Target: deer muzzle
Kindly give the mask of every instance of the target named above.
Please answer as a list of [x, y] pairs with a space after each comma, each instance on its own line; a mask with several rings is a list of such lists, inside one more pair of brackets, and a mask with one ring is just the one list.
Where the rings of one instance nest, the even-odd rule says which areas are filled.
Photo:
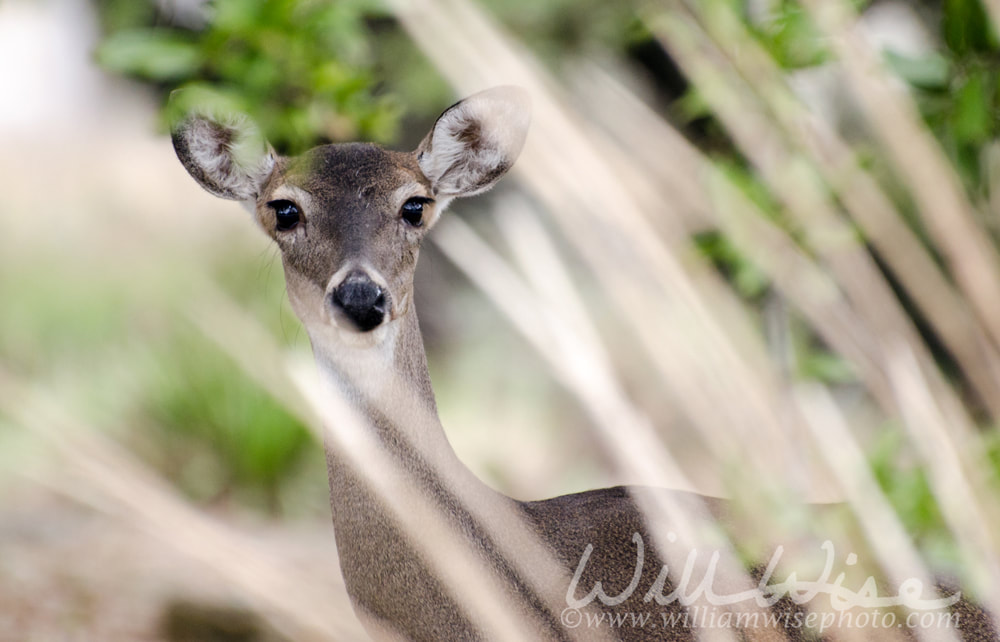
[[389, 297], [387, 292], [362, 271], [354, 271], [347, 275], [339, 285], [330, 292], [329, 301], [336, 318], [345, 320], [361, 332], [371, 331], [383, 323], [389, 310]]

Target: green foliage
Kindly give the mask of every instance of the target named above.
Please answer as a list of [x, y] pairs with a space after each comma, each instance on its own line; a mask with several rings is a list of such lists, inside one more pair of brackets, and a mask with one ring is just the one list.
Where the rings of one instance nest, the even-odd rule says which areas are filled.
[[766, 291], [769, 284], [767, 277], [741, 254], [727, 237], [716, 231], [701, 233], [695, 237], [695, 244], [699, 251], [710, 260], [720, 272], [730, 280], [742, 295], [750, 299], [760, 298]]
[[[270, 511], [285, 509], [289, 486], [297, 481], [297, 471], [317, 472], [322, 460], [313, 438], [303, 426], [190, 325], [178, 321], [192, 304], [198, 283], [181, 269], [128, 258], [129, 270], [122, 270], [122, 256], [104, 263], [81, 250], [39, 245], [28, 255], [0, 256], [0, 291], [4, 292], [5, 312], [0, 321], [0, 360], [8, 369], [47, 381], [66, 395], [87, 423], [115, 432], [189, 495], [203, 501], [232, 499]], [[231, 247], [200, 262], [213, 265], [219, 281], [234, 298], [243, 300], [251, 289], [255, 291], [253, 314], [287, 342], [297, 339], [297, 325], [279, 302], [284, 298], [280, 265], [275, 269], [265, 257], [246, 252], [246, 247]]]
[[5, 300], [0, 337], [0, 360], [7, 366], [30, 372], [46, 371], [53, 363], [86, 363], [98, 356], [103, 345], [121, 335], [131, 320], [131, 310], [117, 283], [111, 280], [94, 282], [93, 275], [80, 270], [67, 269], [57, 263], [59, 257], [42, 257], [51, 259], [51, 263], [42, 263], [25, 278], [25, 270], [9, 267], [0, 270], [0, 288]]
[[985, 449], [984, 456], [989, 463], [988, 467], [992, 483], [996, 487], [1000, 487], [1000, 427], [993, 425], [982, 432], [982, 439]]
[[907, 439], [898, 427], [888, 427], [879, 433], [877, 440], [870, 449], [869, 462], [876, 480], [908, 533], [926, 547], [936, 547], [940, 540], [947, 540], [947, 531], [941, 511], [931, 489], [925, 468], [916, 461], [906, 449]]
[[636, 34], [636, 12], [640, 4], [634, 0], [618, 0], [614, 3], [603, 0], [549, 0], [542, 2], [535, 0], [488, 1], [490, 12], [495, 15], [514, 33], [528, 35], [523, 41], [549, 62], [558, 62], [596, 48], [621, 51]]
[[1000, 82], [996, 71], [1000, 56], [1000, 49], [995, 32], [980, 0], [947, 0], [942, 7], [941, 35], [944, 46], [943, 50], [920, 59], [907, 58], [892, 51], [886, 54], [890, 67], [913, 88], [924, 119], [939, 140], [971, 193], [982, 193], [984, 189], [984, 148], [1000, 134]]
[[[395, 137], [400, 109], [389, 97], [376, 95], [372, 71], [375, 63], [367, 21], [381, 15], [373, 3], [366, 0], [323, 2], [308, 0], [215, 0], [208, 23], [200, 29], [148, 25], [148, 12], [122, 9], [122, 3], [110, 3], [117, 18], [104, 21], [116, 27], [99, 46], [97, 57], [104, 68], [150, 82], [164, 90], [180, 86], [196, 89], [202, 95], [214, 95], [251, 114], [280, 153], [297, 153], [318, 143], [361, 138], [385, 142]], [[139, 23], [124, 27], [127, 18], [135, 19]]]
[[800, 351], [798, 365], [799, 376], [805, 379], [831, 384], [841, 383], [846, 384], [856, 381], [857, 374], [848, 362], [839, 356], [822, 348], [813, 347], [809, 349]]
[[151, 29], [136, 29], [120, 32], [106, 42], [99, 51], [99, 58], [104, 67], [112, 71], [129, 74], [159, 81], [176, 81], [185, 79], [197, 73], [202, 64], [201, 56], [195, 41], [185, 34], [178, 34]]
[[996, 39], [990, 26], [991, 22], [980, 0], [946, 0], [943, 4], [942, 29], [943, 38], [949, 50], [957, 57], [963, 57], [971, 54], [993, 50], [996, 46]]
[[[989, 158], [990, 145], [1000, 137], [1000, 45], [981, 0], [948, 0], [942, 5], [939, 22], [942, 48], [914, 58], [889, 49], [882, 54], [889, 68], [910, 86], [926, 121], [974, 197], [986, 197], [988, 176], [997, 163]], [[750, 17], [744, 0], [711, 0], [708, 5], [724, 5], [743, 18], [745, 27], [783, 70], [790, 71], [833, 61], [832, 53], [808, 13], [796, 0], [780, 0], [770, 4], [768, 15]], [[780, 211], [765, 185], [725, 134], [718, 136], [714, 132], [723, 132], [694, 86], [671, 106], [682, 125], [689, 126], [699, 120], [700, 130], [711, 133], [716, 167], [768, 216], [788, 231], [789, 225], [780, 218]], [[714, 232], [697, 238], [697, 245], [744, 297], [752, 301], [767, 287], [765, 276], [759, 274], [727, 239]], [[824, 350], [811, 348], [812, 342], [804, 342], [796, 348], [800, 376], [834, 382], [850, 380], [850, 370]], [[879, 160], [867, 168], [884, 181], [884, 187], [906, 214], [913, 211], [905, 192], [900, 191], [891, 170]], [[911, 222], [919, 236], [925, 234], [915, 218]], [[852, 4], [861, 11], [869, 2], [858, 0]]]
[[178, 483], [185, 492], [200, 501], [213, 501], [235, 493], [243, 502], [274, 510], [279, 507], [280, 490], [284, 482], [292, 477], [309, 451], [312, 440], [306, 428], [279, 403], [246, 377], [238, 366], [221, 357], [215, 348], [191, 331], [176, 333], [165, 342], [155, 360], [161, 365], [149, 386], [143, 413], [154, 421], [142, 441], [147, 444], [145, 456]]
[[768, 18], [755, 26], [755, 32], [760, 42], [781, 67], [791, 69], [812, 66], [826, 62], [830, 56], [828, 49], [805, 9], [797, 2], [790, 0], [783, 0]]
[[952, 63], [940, 53], [935, 52], [925, 56], [917, 57], [907, 57], [890, 50], [885, 52], [885, 59], [891, 70], [913, 87], [924, 90], [939, 91], [947, 88], [949, 79], [952, 73]]
[[101, 27], [107, 33], [111, 33], [141, 25], [151, 25], [156, 22], [158, 12], [156, 3], [151, 0], [95, 0]]

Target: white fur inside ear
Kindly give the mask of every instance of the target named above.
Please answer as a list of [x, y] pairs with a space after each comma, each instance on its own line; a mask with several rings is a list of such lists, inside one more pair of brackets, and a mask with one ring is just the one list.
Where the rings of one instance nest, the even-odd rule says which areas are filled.
[[193, 117], [184, 121], [174, 134], [174, 145], [179, 157], [192, 176], [207, 190], [221, 197], [243, 201], [255, 198], [264, 182], [271, 175], [275, 162], [273, 153], [257, 129], [247, 117], [240, 115], [230, 115], [219, 118]]
[[418, 149], [418, 160], [425, 175], [430, 179], [436, 194], [442, 196], [467, 196], [486, 191], [510, 168], [522, 149], [526, 137], [531, 113], [530, 100], [526, 91], [516, 87], [498, 87], [474, 95], [456, 104], [440, 116], [432, 131]]

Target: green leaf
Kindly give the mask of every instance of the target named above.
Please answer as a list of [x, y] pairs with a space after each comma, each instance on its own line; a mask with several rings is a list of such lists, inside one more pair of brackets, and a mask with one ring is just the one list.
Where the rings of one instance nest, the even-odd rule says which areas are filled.
[[263, 13], [268, 7], [266, 3], [256, 2], [247, 2], [243, 0], [215, 0], [212, 6], [213, 10], [212, 23], [213, 29], [233, 34], [248, 34], [253, 32], [257, 26], [264, 22]]
[[156, 15], [156, 7], [153, 0], [97, 0], [99, 18], [104, 32], [109, 33], [125, 30], [154, 23]]
[[942, 28], [945, 42], [952, 51], [959, 54], [963, 54], [975, 51], [989, 51], [995, 48], [995, 41], [990, 26], [991, 22], [979, 0], [944, 0]]
[[673, 102], [673, 106], [683, 122], [688, 123], [692, 122], [698, 119], [710, 116], [712, 112], [710, 107], [700, 91], [696, 87], [692, 86], [679, 98]]
[[770, 20], [762, 23], [758, 28], [762, 43], [780, 66], [786, 69], [793, 69], [812, 66], [825, 62], [829, 58], [829, 53], [818, 30], [805, 10], [795, 4], [786, 2], [782, 4]]
[[694, 239], [696, 248], [705, 256], [728, 278], [739, 293], [748, 298], [754, 298], [763, 295], [770, 283], [766, 275], [740, 253], [738, 249], [721, 233], [713, 231], [697, 235]]
[[201, 58], [197, 46], [186, 38], [174, 32], [151, 29], [141, 29], [120, 32], [109, 36], [97, 50], [97, 57], [100, 64], [113, 71], [137, 76], [156, 81], [169, 81], [188, 77], [197, 71], [201, 65]]
[[816, 380], [828, 383], [848, 383], [856, 380], [856, 376], [850, 364], [837, 355], [826, 352], [812, 351], [800, 357], [799, 364], [800, 374], [807, 379]]
[[956, 140], [961, 143], [975, 143], [986, 142], [990, 136], [992, 121], [988, 99], [990, 93], [985, 72], [972, 74], [959, 88], [955, 95], [954, 111], [952, 115], [952, 129]]
[[946, 58], [935, 52], [918, 57], [909, 57], [887, 49], [884, 53], [885, 61], [893, 72], [913, 87], [928, 90], [943, 90], [947, 88], [951, 73], [951, 65]]

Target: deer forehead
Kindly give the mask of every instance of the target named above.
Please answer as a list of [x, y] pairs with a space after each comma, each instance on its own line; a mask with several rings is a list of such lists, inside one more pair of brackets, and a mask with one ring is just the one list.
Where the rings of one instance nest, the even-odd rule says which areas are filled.
[[430, 195], [431, 189], [413, 154], [385, 150], [374, 144], [360, 143], [321, 145], [300, 156], [286, 159], [262, 196], [265, 201], [284, 199], [293, 200], [309, 214], [343, 215], [351, 212], [372, 214], [394, 212], [404, 200], [415, 195]]

